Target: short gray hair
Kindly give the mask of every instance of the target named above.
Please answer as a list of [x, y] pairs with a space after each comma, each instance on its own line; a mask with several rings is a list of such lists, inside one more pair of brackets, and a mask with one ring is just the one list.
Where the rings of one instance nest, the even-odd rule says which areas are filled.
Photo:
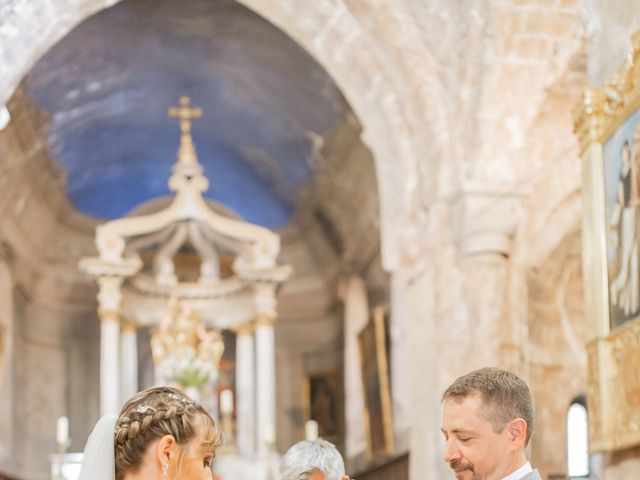
[[281, 480], [307, 480], [314, 472], [320, 472], [324, 474], [326, 480], [340, 480], [345, 474], [345, 469], [344, 462], [341, 455], [333, 444], [323, 439], [318, 439], [314, 441], [301, 441], [291, 446], [282, 459], [280, 467]]

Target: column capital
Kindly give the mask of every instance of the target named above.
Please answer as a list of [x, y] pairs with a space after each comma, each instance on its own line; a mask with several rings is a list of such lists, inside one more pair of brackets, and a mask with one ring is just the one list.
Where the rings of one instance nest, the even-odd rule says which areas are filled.
[[120, 321], [121, 331], [124, 333], [136, 333], [138, 329], [138, 325], [136, 321], [132, 319], [128, 318], [121, 318]]
[[256, 321], [259, 325], [267, 319], [272, 322], [273, 322], [277, 316], [276, 309], [277, 304], [276, 295], [276, 289], [277, 285], [273, 283], [263, 282], [254, 283], [254, 307], [256, 314]]
[[122, 299], [122, 293], [121, 288], [124, 278], [122, 277], [106, 276], [97, 277], [97, 282], [99, 287], [99, 291], [97, 297], [100, 309], [107, 310], [115, 310], [119, 311]]
[[111, 322], [115, 322], [120, 323], [120, 309], [111, 309], [99, 307], [98, 310], [98, 316], [101, 323]]
[[255, 326], [274, 326], [275, 322], [277, 318], [277, 315], [274, 311], [269, 313], [259, 313], [256, 315]]
[[495, 253], [507, 256], [511, 254], [513, 239], [524, 212], [523, 203], [528, 193], [513, 185], [503, 184], [490, 185], [485, 182], [466, 182], [458, 195], [456, 202], [456, 228], [458, 240], [463, 254], [470, 255], [489, 253]]
[[241, 324], [237, 325], [233, 327], [234, 332], [239, 336], [250, 335], [255, 331], [256, 323], [255, 321], [248, 321], [250, 322], [245, 322]]

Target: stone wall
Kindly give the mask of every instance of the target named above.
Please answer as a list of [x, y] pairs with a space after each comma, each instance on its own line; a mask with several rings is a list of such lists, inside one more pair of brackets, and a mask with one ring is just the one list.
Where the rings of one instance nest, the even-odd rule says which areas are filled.
[[542, 266], [530, 269], [527, 281], [529, 312], [529, 381], [533, 392], [536, 415], [534, 432], [531, 449], [531, 459], [544, 476], [548, 474], [566, 474], [567, 464], [566, 424], [568, 409], [572, 401], [580, 395], [586, 395], [586, 355], [584, 347], [588, 339], [584, 314], [580, 238], [579, 231], [567, 237]]
[[10, 309], [5, 318], [12, 321], [12, 355], [6, 365], [6, 378], [10, 380], [8, 397], [12, 405], [3, 405], [3, 419], [11, 424], [3, 431], [2, 448], [9, 448], [12, 453], [3, 459], [0, 468], [10, 475], [25, 478], [46, 478], [49, 465], [47, 454], [55, 452], [55, 427], [57, 416], [70, 416], [72, 448], [79, 450], [86, 437], [88, 420], [94, 421], [97, 415], [97, 397], [85, 391], [97, 390], [97, 361], [90, 348], [75, 354], [73, 346], [77, 340], [91, 345], [97, 343], [97, 323], [93, 289], [77, 269], [78, 259], [92, 251], [93, 223], [73, 212], [65, 199], [63, 174], [48, 157], [47, 118], [32, 105], [21, 87], [8, 105], [13, 118], [9, 126], [0, 133], [0, 154], [3, 160], [0, 169], [0, 239], [9, 274], [2, 286], [2, 296], [12, 299], [2, 307]]
[[630, 51], [630, 41], [631, 35], [640, 29], [640, 11], [637, 7], [637, 3], [633, 0], [608, 1], [604, 0], [585, 0], [580, 3], [579, 9], [585, 26], [587, 37], [589, 84], [595, 87], [600, 86], [618, 69]]

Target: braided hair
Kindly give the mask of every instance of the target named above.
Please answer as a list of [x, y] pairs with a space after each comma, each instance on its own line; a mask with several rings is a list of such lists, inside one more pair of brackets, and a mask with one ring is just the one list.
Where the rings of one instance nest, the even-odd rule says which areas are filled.
[[202, 405], [194, 401], [178, 390], [168, 387], [154, 387], [137, 393], [123, 406], [116, 424], [114, 441], [115, 449], [116, 480], [122, 480], [126, 473], [134, 473], [140, 468], [145, 451], [151, 442], [166, 435], [172, 435], [178, 444], [183, 445], [195, 437], [199, 429], [204, 428], [207, 447], [213, 450], [222, 444], [221, 431], [216, 423]]

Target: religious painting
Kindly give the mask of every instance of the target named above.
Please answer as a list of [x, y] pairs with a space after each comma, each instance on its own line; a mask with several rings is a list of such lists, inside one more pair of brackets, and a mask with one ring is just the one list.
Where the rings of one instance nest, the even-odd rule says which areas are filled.
[[576, 109], [575, 130], [580, 144], [582, 160], [583, 210], [582, 239], [585, 315], [594, 333], [587, 346], [589, 368], [588, 389], [590, 447], [592, 451], [615, 451], [640, 445], [640, 395], [640, 261], [640, 31], [632, 37], [632, 50], [626, 61], [603, 86], [586, 90], [581, 105]]
[[639, 260], [640, 240], [640, 111], [635, 110], [606, 141], [603, 146], [603, 163], [605, 195], [607, 267], [610, 319], [611, 328], [616, 328], [640, 315], [640, 264]]
[[305, 420], [313, 420], [317, 422], [319, 436], [335, 444], [340, 444], [343, 428], [343, 378], [341, 369], [335, 368], [309, 374], [306, 379], [305, 386]]
[[391, 455], [394, 450], [394, 444], [393, 429], [391, 417], [391, 404], [389, 362], [389, 343], [388, 339], [389, 325], [389, 316], [386, 308], [380, 306], [374, 308], [367, 324], [359, 335], [359, 348], [362, 380], [365, 404], [365, 428], [368, 434], [368, 451], [370, 458], [377, 458]]

